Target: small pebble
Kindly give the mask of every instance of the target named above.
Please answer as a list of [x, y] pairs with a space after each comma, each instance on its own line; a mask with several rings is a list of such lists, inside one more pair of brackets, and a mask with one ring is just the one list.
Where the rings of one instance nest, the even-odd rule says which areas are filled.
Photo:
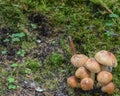
[[44, 90], [39, 87], [38, 86], [35, 90], [38, 92], [44, 92], [42, 91]]
[[33, 88], [37, 87], [36, 86], [35, 82], [31, 82], [33, 83], [30, 83], [30, 87]]
[[36, 40], [37, 43], [41, 43], [41, 40], [37, 39], [39, 40]]

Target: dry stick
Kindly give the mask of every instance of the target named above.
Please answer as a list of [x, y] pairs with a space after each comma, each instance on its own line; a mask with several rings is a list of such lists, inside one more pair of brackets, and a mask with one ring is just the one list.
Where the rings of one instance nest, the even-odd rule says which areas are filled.
[[101, 6], [105, 8], [110, 14], [113, 14], [112, 10], [109, 9], [106, 4], [102, 3]]
[[68, 40], [71, 51], [72, 55], [75, 55], [76, 53], [76, 52], [73, 41], [71, 37], [72, 36], [68, 36]]

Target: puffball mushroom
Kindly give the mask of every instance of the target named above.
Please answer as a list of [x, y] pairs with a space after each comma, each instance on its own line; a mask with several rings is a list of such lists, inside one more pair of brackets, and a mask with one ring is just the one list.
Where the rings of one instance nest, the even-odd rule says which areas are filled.
[[86, 77], [87, 78], [82, 79], [80, 83], [80, 85], [83, 91], [84, 89], [85, 91], [89, 90], [93, 88], [94, 81], [90, 78]]
[[67, 83], [70, 87], [74, 88], [78, 86], [78, 80], [75, 76], [71, 76], [67, 79]]
[[[95, 58], [97, 60], [97, 62], [99, 62], [100, 64], [105, 65], [102, 67], [103, 71], [105, 69], [106, 71], [110, 71], [110, 72], [112, 71], [112, 67], [116, 67], [117, 66], [117, 60], [113, 53], [109, 52], [105, 50], [102, 50], [96, 53], [95, 55]], [[109, 69], [109, 67], [111, 68]], [[105, 66], [105, 67], [104, 67]], [[110, 70], [111, 69], [111, 70]]]
[[75, 75], [76, 77], [82, 79], [86, 77], [89, 77], [90, 75], [89, 71], [84, 67], [80, 67], [76, 70]]
[[115, 89], [115, 84], [114, 86], [113, 82], [112, 82], [108, 83], [108, 84], [103, 86], [101, 89], [102, 91], [108, 93], [108, 94], [112, 94], [113, 93]]
[[72, 56], [71, 59], [71, 63], [76, 67], [80, 67], [84, 65], [88, 59], [88, 57], [86, 55], [82, 54], [76, 54]]
[[103, 85], [106, 84], [107, 84], [111, 81], [113, 77], [111, 73], [106, 71], [100, 71], [102, 72], [98, 73], [97, 78], [98, 82]]
[[91, 73], [91, 77], [94, 81], [95, 77], [95, 73], [97, 73], [101, 71], [101, 67], [99, 63], [93, 58], [89, 58], [85, 64], [84, 63], [85, 68], [89, 70]]

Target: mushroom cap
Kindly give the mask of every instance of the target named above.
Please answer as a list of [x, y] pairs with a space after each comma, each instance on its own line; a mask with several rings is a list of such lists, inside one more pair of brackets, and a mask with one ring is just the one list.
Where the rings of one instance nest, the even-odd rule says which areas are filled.
[[114, 54], [112, 53], [111, 52], [111, 56], [113, 60], [112, 63], [113, 61], [113, 67], [117, 67], [117, 60]]
[[86, 91], [92, 89], [94, 84], [94, 82], [91, 78], [85, 77], [87, 78], [82, 79], [80, 83], [80, 85], [83, 91], [84, 90]]
[[102, 50], [100, 51], [95, 54], [95, 58], [97, 61], [98, 62], [103, 65], [108, 66], [116, 67], [117, 65], [117, 60], [113, 53], [109, 52], [105, 50]]
[[82, 79], [86, 77], [89, 77], [90, 75], [88, 71], [85, 67], [80, 67], [76, 70], [75, 75], [76, 77]]
[[74, 76], [69, 76], [71, 77], [67, 78], [67, 83], [70, 87], [74, 88], [78, 86], [78, 79]]
[[90, 72], [95, 73], [97, 73], [101, 71], [101, 67], [99, 63], [93, 58], [89, 58], [91, 59], [88, 59], [84, 66], [86, 67], [84, 68], [87, 68]]
[[111, 73], [106, 71], [100, 71], [102, 72], [98, 73], [97, 78], [98, 82], [100, 82], [102, 84], [108, 84], [112, 79], [113, 78]]
[[88, 57], [86, 55], [82, 54], [76, 54], [71, 57], [71, 62], [75, 67], [79, 67], [83, 66], [88, 59]]
[[115, 84], [114, 86], [113, 82], [112, 82], [108, 83], [108, 84], [103, 86], [101, 89], [102, 91], [108, 93], [108, 94], [112, 94], [113, 93], [115, 89]]

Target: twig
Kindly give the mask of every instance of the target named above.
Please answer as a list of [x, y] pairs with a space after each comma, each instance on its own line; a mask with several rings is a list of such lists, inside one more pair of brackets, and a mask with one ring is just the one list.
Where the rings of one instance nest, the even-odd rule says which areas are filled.
[[110, 14], [113, 14], [112, 10], [109, 9], [105, 3], [101, 3], [101, 6], [105, 8]]
[[72, 36], [68, 36], [68, 40], [71, 51], [72, 55], [76, 54], [76, 52], [73, 41], [71, 37]]

